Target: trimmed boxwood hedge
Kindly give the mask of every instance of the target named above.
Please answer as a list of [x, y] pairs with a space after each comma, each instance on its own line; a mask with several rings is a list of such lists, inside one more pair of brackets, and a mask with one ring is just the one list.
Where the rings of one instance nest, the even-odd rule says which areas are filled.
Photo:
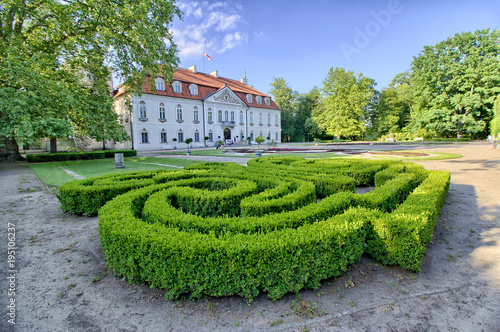
[[[344, 159], [324, 160], [305, 160], [301, 158], [274, 157], [249, 160], [248, 167], [227, 163], [199, 163], [179, 171], [133, 172], [75, 181], [61, 187], [59, 196], [63, 210], [76, 214], [99, 215], [99, 232], [104, 255], [109, 268], [119, 275], [127, 277], [130, 282], [145, 282], [156, 288], [166, 289], [166, 298], [173, 299], [186, 295], [193, 297], [238, 295], [251, 299], [264, 292], [272, 299], [278, 299], [288, 292], [296, 292], [304, 288], [318, 289], [322, 280], [342, 274], [366, 252], [383, 264], [398, 265], [410, 271], [418, 271], [448, 190], [449, 172], [426, 171], [423, 166], [400, 162]], [[374, 184], [376, 188], [367, 194], [354, 194], [355, 185], [369, 186]]]
[[56, 153], [34, 154], [27, 154], [26, 158], [28, 162], [49, 162], [58, 161], [81, 160], [99, 159], [110, 158], [114, 158], [115, 153], [123, 153], [124, 157], [137, 156], [137, 150], [106, 150], [104, 151], [73, 152]]

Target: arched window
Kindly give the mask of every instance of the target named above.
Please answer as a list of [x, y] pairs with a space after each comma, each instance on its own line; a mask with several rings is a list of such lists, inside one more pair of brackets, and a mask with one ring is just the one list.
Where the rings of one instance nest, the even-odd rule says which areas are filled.
[[210, 123], [214, 122], [213, 121], [213, 113], [210, 107], [208, 110], [207, 117], [207, 121]]
[[229, 112], [226, 110], [225, 109], [224, 116], [224, 121], [227, 121], [225, 122], [229, 121]]
[[277, 113], [275, 116], [275, 125], [277, 126], [279, 123], [279, 117]]
[[155, 85], [155, 89], [157, 90], [164, 91], [165, 89], [165, 82], [163, 78], [158, 77], [157, 79], [156, 77]]
[[193, 95], [197, 96], [198, 94], [198, 86], [195, 84], [190, 84], [189, 87], [190, 94]]
[[244, 116], [243, 112], [240, 112], [239, 116], [239, 120], [240, 124], [243, 124], [244, 122]]
[[159, 120], [166, 120], [166, 112], [165, 105], [162, 103], [161, 102], [158, 108], [158, 116]]
[[252, 103], [252, 95], [251, 94], [247, 94], [246, 97], [246, 99], [248, 103]]
[[143, 101], [142, 100], [139, 104], [139, 118], [144, 119], [148, 118], [147, 117], [146, 103]]
[[256, 96], [255, 98], [258, 105], [259, 103], [259, 106], [262, 102], [261, 96]]
[[271, 115], [269, 112], [267, 117], [268, 119], [268, 125], [271, 125]]
[[183, 121], [183, 112], [182, 107], [179, 103], [179, 105], [177, 105], [176, 110], [176, 120], [179, 121]]
[[254, 117], [252, 112], [250, 112], [250, 117], [249, 121], [250, 119], [250, 124], [253, 125], [254, 123]]
[[222, 110], [218, 110], [218, 122], [222, 122], [223, 121], [222, 118], [223, 120], [222, 115]]
[[182, 83], [178, 81], [174, 81], [173, 83], [172, 81], [172, 87], [174, 92], [177, 93], [182, 93]]
[[231, 122], [235, 122], [235, 116], [234, 111], [231, 111]]
[[193, 110], [193, 121], [194, 121], [198, 122], [199, 120], [199, 113], [197, 107], [195, 106]]
[[269, 97], [265, 97], [264, 100], [266, 105], [269, 106], [270, 106], [270, 98]]
[[261, 125], [262, 127], [263, 123], [263, 116], [261, 112], [259, 115], [259, 125]]

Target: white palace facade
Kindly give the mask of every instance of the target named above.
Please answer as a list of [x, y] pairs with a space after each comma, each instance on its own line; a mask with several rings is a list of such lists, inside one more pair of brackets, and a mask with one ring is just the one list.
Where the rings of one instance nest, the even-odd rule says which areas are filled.
[[[262, 93], [247, 84], [246, 77], [240, 81], [219, 77], [217, 71], [208, 74], [196, 72], [196, 65], [186, 69], [178, 69], [174, 72], [172, 82], [167, 82], [161, 77], [155, 78], [155, 89], [149, 89], [151, 76], [147, 78], [141, 95], [131, 95], [126, 92], [125, 86], [120, 85], [113, 98], [115, 110], [131, 139], [130, 143], [114, 143], [114, 149], [134, 149], [139, 151], [187, 148], [186, 139], [192, 138], [191, 147], [215, 146], [217, 141], [246, 142], [249, 136], [254, 141], [260, 134], [267, 140], [281, 141], [281, 110], [268, 95]], [[127, 104], [127, 98], [130, 98], [130, 110]]]

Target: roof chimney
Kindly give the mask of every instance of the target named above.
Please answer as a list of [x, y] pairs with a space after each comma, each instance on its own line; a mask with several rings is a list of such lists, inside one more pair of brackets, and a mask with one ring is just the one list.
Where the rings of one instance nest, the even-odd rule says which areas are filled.
[[217, 70], [212, 72], [211, 71], [210, 75], [215, 77], [216, 78], [220, 77], [218, 75], [218, 71]]
[[193, 72], [193, 73], [197, 73], [196, 66], [197, 65], [193, 65], [189, 67], [189, 70]]

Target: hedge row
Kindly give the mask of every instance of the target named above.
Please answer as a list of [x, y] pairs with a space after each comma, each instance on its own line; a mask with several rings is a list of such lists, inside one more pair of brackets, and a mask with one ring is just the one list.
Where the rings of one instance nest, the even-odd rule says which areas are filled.
[[[110, 269], [134, 282], [147, 282], [153, 287], [165, 289], [168, 298], [174, 299], [187, 294], [193, 297], [238, 295], [252, 298], [263, 292], [275, 300], [288, 292], [296, 292], [303, 288], [318, 288], [321, 280], [339, 275], [366, 252], [385, 264], [396, 264], [414, 272], [419, 269], [449, 185], [449, 172], [424, 171], [421, 166], [399, 162], [353, 160], [311, 161], [298, 158], [252, 159], [247, 168], [234, 164], [201, 163], [180, 171], [134, 172], [72, 182], [60, 188], [61, 202], [65, 209], [82, 213], [82, 206], [99, 212], [99, 231], [104, 254]], [[355, 183], [362, 185], [378, 184], [369, 194], [354, 194]]]
[[58, 161], [81, 160], [99, 159], [110, 158], [114, 158], [115, 153], [123, 153], [124, 157], [137, 156], [137, 150], [104, 150], [106, 151], [77, 152], [57, 153], [35, 154], [27, 154], [26, 158], [28, 162], [49, 162]]

